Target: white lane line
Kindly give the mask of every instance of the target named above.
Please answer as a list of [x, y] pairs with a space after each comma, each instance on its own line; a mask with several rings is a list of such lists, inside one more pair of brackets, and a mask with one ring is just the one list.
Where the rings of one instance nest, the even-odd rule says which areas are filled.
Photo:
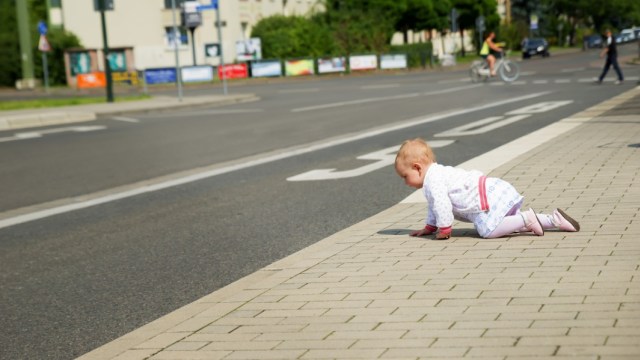
[[366, 89], [364, 90], [371, 89], [379, 89], [392, 88], [396, 88], [400, 86], [400, 84], [381, 84], [377, 85], [370, 85], [362, 86], [361, 89]]
[[510, 83], [512, 85], [525, 85], [528, 83], [525, 81], [515, 81]]
[[597, 78], [582, 78], [577, 80], [580, 83], [584, 83], [595, 82], [596, 79], [597, 81]]
[[436, 82], [439, 84], [459, 83], [462, 82], [469, 82], [470, 80], [470, 78], [462, 78], [458, 79], [448, 80], [443, 80]]
[[547, 84], [548, 82], [548, 80], [535, 80], [534, 79], [533, 84]]
[[524, 71], [520, 73], [520, 76], [530, 76], [536, 74], [536, 72], [532, 71]]
[[[235, 114], [254, 113], [263, 112], [263, 109], [227, 109], [225, 110], [208, 110], [202, 111], [182, 112], [178, 115], [181, 117], [188, 116], [199, 116], [216, 115]], [[148, 117], [153, 118], [169, 118], [176, 117], [176, 114], [154, 114], [152, 115], [147, 115]]]
[[410, 93], [406, 94], [383, 97], [368, 98], [364, 99], [332, 103], [320, 105], [292, 109], [291, 112], [300, 112], [332, 108], [344, 106], [355, 105], [374, 102], [414, 98], [419, 96], [443, 94], [462, 90], [471, 89], [482, 85], [471, 85], [469, 86], [462, 86], [444, 90], [422, 93]]
[[79, 126], [65, 127], [55, 128], [37, 131], [22, 132], [16, 133], [13, 136], [0, 138], [0, 142], [5, 142], [38, 138], [39, 138], [45, 135], [52, 134], [67, 132], [88, 132], [92, 131], [103, 130], [107, 128], [106, 126]]
[[582, 71], [586, 70], [586, 67], [576, 67], [578, 68], [574, 68], [562, 69], [561, 72], [564, 73], [575, 72]]
[[134, 118], [119, 116], [113, 116], [112, 119], [114, 120], [126, 122], [135, 123], [139, 123], [139, 120]]
[[558, 83], [570, 83], [571, 81], [571, 79], [557, 79], [553, 82]]
[[298, 93], [305, 92], [303, 93], [312, 92], [317, 92], [321, 89], [317, 88], [308, 88], [306, 89], [294, 89], [278, 90], [278, 93], [284, 94], [291, 93]]
[[11, 226], [73, 211], [147, 193], [165, 189], [244, 169], [320, 150], [351, 142], [356, 141], [407, 128], [451, 117], [539, 97], [552, 92], [546, 91], [494, 102], [482, 105], [447, 112], [440, 114], [412, 119], [399, 124], [384, 127], [335, 139], [331, 139], [321, 142], [309, 144], [305, 146], [289, 148], [260, 158], [249, 158], [237, 160], [231, 165], [216, 167], [199, 172], [169, 180], [150, 180], [145, 181], [140, 185], [127, 190], [93, 198], [89, 195], [80, 196], [75, 198], [71, 198], [69, 204], [63, 205], [15, 216], [0, 220], [0, 229]]

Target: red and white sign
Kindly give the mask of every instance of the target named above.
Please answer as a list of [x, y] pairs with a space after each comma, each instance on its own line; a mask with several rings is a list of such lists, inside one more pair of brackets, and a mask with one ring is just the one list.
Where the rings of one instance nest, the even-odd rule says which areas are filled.
[[44, 35], [40, 35], [40, 37], [38, 47], [39, 51], [43, 52], [47, 52], [51, 51], [51, 47], [45, 35], [43, 34]]
[[248, 78], [248, 68], [246, 64], [233, 64], [229, 65], [224, 65], [218, 68], [218, 75], [221, 80], [224, 72], [224, 78], [228, 79], [241, 78]]

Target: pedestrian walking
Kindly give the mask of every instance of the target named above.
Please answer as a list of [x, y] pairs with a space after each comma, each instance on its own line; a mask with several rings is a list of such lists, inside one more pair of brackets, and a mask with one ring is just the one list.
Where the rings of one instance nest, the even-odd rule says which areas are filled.
[[617, 56], [617, 52], [616, 41], [612, 34], [610, 30], [606, 30], [606, 46], [599, 55], [602, 59], [606, 54], [606, 59], [604, 67], [602, 72], [600, 76], [595, 80], [599, 85], [603, 80], [609, 70], [610, 67], [613, 66], [619, 79], [614, 84], [621, 84], [624, 80], [623, 75], [618, 63]]
[[580, 227], [577, 222], [560, 209], [555, 209], [552, 214], [538, 214], [532, 209], [520, 212], [524, 198], [509, 182], [498, 178], [487, 177], [477, 170], [471, 171], [438, 164], [431, 148], [424, 140], [418, 138], [405, 141], [398, 152], [395, 161], [395, 170], [408, 186], [423, 190], [428, 203], [428, 209], [425, 228], [411, 232], [411, 236], [431, 235], [437, 231], [436, 239], [446, 239], [450, 237], [454, 219], [472, 223], [482, 238], [496, 238], [515, 233], [530, 232], [539, 236], [544, 235], [544, 230], [553, 229], [572, 232], [579, 231]]

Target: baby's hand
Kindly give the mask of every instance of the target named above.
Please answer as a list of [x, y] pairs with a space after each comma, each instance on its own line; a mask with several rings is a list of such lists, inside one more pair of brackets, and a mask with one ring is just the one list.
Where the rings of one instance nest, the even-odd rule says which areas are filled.
[[411, 232], [410, 235], [413, 236], [421, 236], [430, 235], [434, 233], [437, 229], [437, 227], [430, 225], [426, 225], [423, 229]]

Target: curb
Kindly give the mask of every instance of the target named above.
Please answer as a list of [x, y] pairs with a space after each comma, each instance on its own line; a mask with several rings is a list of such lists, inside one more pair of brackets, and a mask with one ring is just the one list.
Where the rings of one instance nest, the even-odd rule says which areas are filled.
[[96, 104], [62, 107], [58, 109], [47, 108], [40, 110], [9, 111], [4, 114], [0, 112], [0, 131], [65, 124], [97, 120], [98, 116], [103, 116], [175, 110], [175, 109], [219, 106], [256, 101], [261, 99], [253, 94], [237, 94], [239, 95], [215, 96], [202, 96], [185, 98], [181, 101], [175, 98], [167, 97], [156, 97], [146, 100], [113, 104]]

